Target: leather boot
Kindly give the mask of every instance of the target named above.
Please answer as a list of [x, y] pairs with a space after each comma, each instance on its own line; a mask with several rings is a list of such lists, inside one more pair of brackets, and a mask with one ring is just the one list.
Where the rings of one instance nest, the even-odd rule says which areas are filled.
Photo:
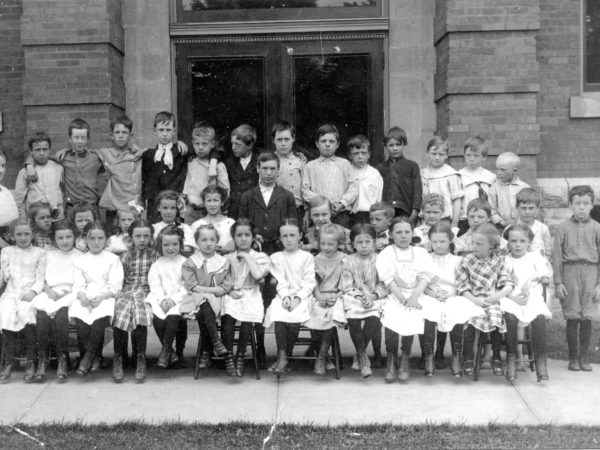
[[82, 376], [86, 376], [90, 371], [95, 356], [94, 352], [90, 351], [86, 351], [84, 355], [79, 364], [79, 366], [77, 370], [77, 373]]
[[237, 376], [236, 365], [233, 356], [231, 352], [227, 351], [227, 352], [224, 356], [225, 365], [226, 371], [229, 376]]
[[279, 374], [283, 373], [287, 370], [288, 364], [288, 357], [286, 351], [287, 350], [279, 350], [277, 354], [277, 360], [275, 365], [273, 369], [274, 373]]
[[64, 382], [68, 376], [68, 356], [66, 353], [62, 353], [58, 355], [58, 365], [56, 374], [56, 378], [60, 381], [58, 382]]
[[157, 361], [156, 366], [163, 369], [167, 369], [169, 365], [169, 355], [171, 351], [171, 350], [168, 346], [164, 345], [163, 345]]
[[245, 360], [245, 354], [243, 353], [238, 353], [236, 357], [235, 366], [236, 364], [236, 373], [237, 377], [243, 377], [244, 372]]
[[206, 369], [210, 367], [211, 365], [211, 358], [209, 352], [205, 351], [202, 351], [201, 354], [199, 364], [199, 368], [202, 369]]
[[25, 373], [23, 378], [26, 382], [30, 382], [33, 381], [36, 371], [36, 364], [35, 366], [36, 361], [34, 360], [27, 360], [26, 365]]
[[326, 362], [328, 357], [329, 343], [327, 339], [323, 338], [320, 344], [319, 352], [315, 364], [314, 369], [314, 373], [321, 376], [326, 374]]
[[123, 379], [123, 358], [121, 354], [117, 353], [114, 357], [113, 364], [113, 369], [112, 373], [113, 381], [116, 383], [121, 383]]
[[182, 352], [177, 352], [176, 355], [177, 358], [179, 363], [179, 368], [183, 369], [187, 368], [187, 363], [184, 356]]
[[7, 361], [4, 366], [1, 372], [0, 373], [0, 383], [4, 383], [8, 382], [11, 376], [13, 369], [13, 364], [11, 360], [11, 362]]
[[172, 368], [180, 362], [180, 361], [176, 352], [171, 348], [172, 349], [169, 349], [167, 360], [167, 364], [169, 368]]
[[539, 356], [536, 360], [536, 368], [537, 380], [538, 382], [543, 381], [547, 381], [549, 378], [547, 368], [547, 360], [546, 356]]
[[45, 352], [41, 352], [38, 356], [38, 363], [36, 372], [34, 377], [36, 381], [40, 381], [40, 382], [45, 380], [48, 361], [48, 358], [46, 353]]
[[511, 382], [516, 380], [517, 375], [516, 366], [516, 355], [512, 354], [507, 354], [507, 358], [506, 379]]
[[147, 371], [146, 359], [144, 354], [140, 352], [137, 356], [136, 368], [135, 375], [135, 379], [137, 382], [141, 382], [145, 380]]
[[92, 362], [91, 369], [90, 367], [90, 372], [97, 372], [101, 369], [103, 361], [101, 355], [97, 355], [99, 356], [95, 356]]
[[370, 362], [368, 356], [365, 352], [361, 352], [358, 357], [359, 361], [361, 374], [363, 378], [367, 378], [371, 376], [372, 372], [370, 366]]
[[427, 377], [433, 377], [435, 373], [435, 367], [434, 356], [433, 354], [429, 354], [425, 356], [425, 366], [424, 375]]
[[385, 382], [388, 383], [394, 382], [396, 379], [396, 356], [392, 352], [388, 352], [387, 357], [386, 370], [384, 378]]
[[223, 357], [230, 353], [229, 351], [222, 342], [221, 339], [217, 338], [213, 343], [214, 350], [214, 354], [217, 356]]
[[[408, 381], [409, 377], [410, 377], [409, 368], [409, 355], [405, 354], [402, 354], [399, 367], [398, 375], [398, 379], [401, 381]], [[432, 363], [433, 365], [433, 361], [432, 359]]]
[[579, 361], [579, 367], [581, 371], [589, 372], [593, 370], [588, 358], [586, 353], [586, 355], [580, 356]]

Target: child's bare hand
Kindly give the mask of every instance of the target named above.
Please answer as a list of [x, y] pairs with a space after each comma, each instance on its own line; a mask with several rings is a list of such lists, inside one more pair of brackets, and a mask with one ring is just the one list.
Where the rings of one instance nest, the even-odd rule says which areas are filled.
[[38, 179], [37, 173], [34, 166], [32, 165], [26, 165], [26, 174], [28, 183], [35, 183], [39, 180]]
[[58, 161], [62, 161], [68, 153], [69, 149], [66, 148], [61, 150], [56, 153], [56, 157]]
[[418, 299], [411, 295], [407, 300], [406, 302], [406, 306], [409, 308], [414, 308], [419, 310], [423, 307], [419, 304]]
[[592, 299], [594, 303], [599, 303], [600, 301], [600, 286], [597, 285], [594, 289]]
[[34, 298], [36, 294], [33, 291], [29, 291], [29, 292], [22, 296], [21, 301], [26, 302], [31, 302]]
[[300, 297], [296, 296], [294, 296], [290, 301], [289, 310], [290, 312], [300, 305], [301, 301]]
[[555, 293], [557, 297], [561, 300], [563, 300], [567, 297], [568, 293], [566, 286], [562, 283], [557, 283], [555, 287]]
[[186, 155], [188, 151], [188, 147], [184, 142], [180, 141], [177, 142], [177, 147], [181, 155]]
[[282, 299], [282, 308], [286, 309], [286, 310], [290, 311], [291, 298], [288, 296], [287, 296]]
[[337, 295], [333, 295], [326, 299], [326, 306], [329, 307], [333, 307], [337, 302], [339, 298]]
[[497, 304], [499, 304], [499, 299], [495, 298], [496, 297], [489, 296], [484, 299], [484, 302], [485, 306], [489, 306]]
[[175, 306], [175, 302], [171, 299], [163, 299], [160, 304], [161, 309], [166, 313], [167, 312], [173, 307]]
[[528, 296], [527, 296], [522, 293], [519, 295], [511, 295], [507, 297], [519, 305], [523, 306], [527, 304], [528, 300]]
[[484, 307], [488, 306], [485, 302], [485, 298], [483, 297], [474, 297], [472, 300], [472, 301], [475, 305], [480, 307]]
[[239, 299], [242, 298], [242, 294], [241, 291], [237, 290], [231, 290], [229, 294], [231, 298], [235, 299]]

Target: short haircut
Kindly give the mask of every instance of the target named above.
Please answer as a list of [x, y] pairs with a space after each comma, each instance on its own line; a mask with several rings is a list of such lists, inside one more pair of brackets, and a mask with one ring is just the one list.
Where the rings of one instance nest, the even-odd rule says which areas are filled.
[[260, 168], [261, 164], [264, 163], [271, 161], [276, 161], [278, 169], [280, 166], [280, 160], [278, 156], [278, 155], [273, 152], [267, 151], [268, 152], [263, 152], [258, 156], [257, 163], [257, 167]]
[[516, 154], [512, 152], [504, 152], [497, 156], [496, 163], [501, 162], [514, 164], [513, 165], [518, 168], [520, 165], [520, 157]]
[[213, 224], [202, 224], [195, 230], [194, 235], [194, 240], [197, 242], [200, 235], [203, 230], [206, 230], [214, 232], [216, 237], [216, 240], [219, 241], [220, 237], [218, 230], [215, 228]]
[[315, 134], [315, 141], [317, 141], [323, 136], [326, 134], [333, 134], [336, 138], [336, 139], [339, 143], [340, 137], [339, 132], [336, 126], [332, 124], [328, 123], [323, 125], [318, 128]]
[[376, 238], [376, 233], [374, 228], [370, 224], [366, 223], [357, 223], [351, 228], [350, 233], [350, 240], [353, 244], [355, 238], [360, 235], [365, 234], [372, 238], [374, 241]]
[[331, 211], [331, 202], [327, 198], [323, 196], [318, 195], [314, 197], [308, 202], [308, 206], [309, 212], [314, 208], [320, 207], [324, 205], [328, 205], [328, 206]]
[[434, 193], [429, 193], [424, 196], [422, 203], [422, 210], [424, 210], [425, 206], [439, 206], [441, 209], [442, 215], [445, 211], [444, 210], [444, 199], [440, 194]]
[[225, 204], [228, 198], [227, 195], [227, 191], [223, 188], [219, 186], [214, 186], [210, 185], [205, 188], [202, 191], [200, 195], [203, 201], [204, 202], [207, 195], [210, 194], [216, 194], [220, 195], [223, 206]]
[[92, 221], [86, 224], [83, 230], [83, 235], [86, 239], [88, 238], [90, 233], [95, 230], [99, 230], [103, 232], [106, 238], [108, 235], [105, 227], [103, 223], [97, 220]]
[[276, 135], [276, 133], [285, 131], [289, 131], [293, 139], [294, 138], [295, 139], [296, 134], [296, 130], [294, 125], [286, 121], [281, 120], [283, 121], [276, 122], [273, 126], [271, 132], [272, 139], [274, 139]]
[[537, 207], [539, 207], [541, 203], [541, 198], [539, 194], [535, 189], [531, 188], [524, 188], [517, 193], [516, 198], [516, 206], [526, 203], [527, 204], [533, 203]]
[[517, 231], [525, 233], [530, 243], [534, 240], [534, 233], [529, 226], [522, 224], [514, 224], [507, 226], [503, 233], [503, 238], [509, 241], [510, 231]]
[[156, 241], [155, 246], [156, 244], [156, 250], [160, 256], [164, 256], [162, 252], [162, 243], [165, 236], [177, 236], [179, 243], [179, 251], [180, 255], [183, 249], [184, 233], [180, 228], [175, 225], [168, 225], [161, 230], [158, 235]]
[[353, 149], [359, 149], [366, 146], [367, 151], [370, 151], [370, 143], [367, 137], [361, 134], [353, 136], [348, 140], [347, 144], [347, 148], [349, 155]]
[[378, 211], [384, 211], [385, 215], [388, 219], [393, 219], [395, 215], [395, 211], [394, 207], [390, 204], [382, 201], [371, 205], [370, 209], [370, 213], [372, 213]]
[[331, 223], [327, 224], [320, 228], [319, 233], [319, 239], [324, 235], [330, 235], [334, 236], [336, 240], [338, 245], [344, 244], [345, 238], [345, 234], [344, 229], [340, 226], [336, 224]]
[[174, 115], [170, 112], [166, 111], [161, 111], [155, 115], [153, 123], [153, 127], [156, 128], [157, 125], [163, 123], [172, 122], [173, 126], [176, 127], [176, 119]]
[[407, 135], [406, 131], [402, 128], [396, 126], [389, 129], [385, 135], [383, 141], [386, 146], [391, 139], [398, 141], [401, 145], [406, 146], [408, 143]]
[[396, 224], [407, 223], [410, 227], [412, 231], [414, 228], [413, 224], [410, 220], [408, 216], [398, 216], [393, 219], [389, 229], [390, 234], [392, 233], [394, 228]]
[[449, 153], [449, 142], [447, 138], [443, 136], [436, 135], [431, 139], [429, 140], [427, 144], [426, 151], [429, 152], [433, 149], [440, 149], [446, 152], [447, 153]]
[[477, 198], [473, 200], [472, 200], [468, 203], [467, 208], [466, 210], [467, 214], [472, 211], [477, 211], [481, 210], [485, 212], [486, 212], [487, 216], [491, 218], [491, 207], [488, 201], [483, 199]]
[[33, 144], [44, 142], [48, 143], [49, 148], [51, 148], [51, 140], [49, 136], [44, 132], [36, 132], [36, 133], [32, 135], [28, 141], [28, 146], [30, 150], [32, 150]]
[[247, 218], [239, 218], [238, 220], [234, 222], [232, 226], [230, 228], [230, 234], [233, 239], [235, 236], [236, 230], [240, 227], [246, 226], [249, 227], [253, 238], [257, 237], [256, 236], [256, 231], [253, 223]]
[[195, 124], [192, 133], [192, 138], [204, 138], [214, 142], [216, 135], [215, 129], [211, 125], [202, 123], [203, 124]]
[[112, 134], [116, 125], [122, 125], [129, 130], [130, 134], [132, 132], [133, 128], [133, 123], [131, 119], [127, 116], [123, 115], [111, 120], [110, 126], [110, 130]]
[[490, 244], [492, 251], [496, 251], [499, 248], [501, 240], [501, 236], [495, 226], [489, 223], [479, 224], [473, 231], [473, 234], [480, 234], [486, 236]]
[[572, 202], [575, 196], [589, 196], [593, 204], [595, 198], [593, 189], [588, 185], [579, 185], [573, 187], [569, 190], [568, 199], [569, 203], [573, 203]]
[[244, 144], [248, 146], [252, 146], [256, 143], [257, 137], [257, 133], [255, 128], [247, 124], [242, 124], [235, 128], [231, 133], [231, 137], [236, 137], [241, 140]]
[[69, 123], [68, 128], [68, 136], [71, 137], [72, 135], [72, 131], [75, 129], [82, 130], [86, 130], [88, 139], [89, 139], [90, 135], [90, 126], [88, 122], [80, 118], [76, 118]]
[[96, 215], [96, 211], [95, 208], [88, 204], [84, 203], [79, 203], [74, 206], [72, 212], [72, 216], [73, 222], [76, 216], [76, 215], [80, 213], [91, 212], [91, 213], [93, 217], [93, 221], [97, 219]]
[[487, 142], [484, 138], [478, 135], [468, 139], [465, 143], [464, 148], [465, 154], [467, 150], [477, 151], [481, 151], [482, 155], [486, 157], [488, 153], [488, 147]]
[[49, 203], [41, 202], [36, 202], [29, 207], [28, 214], [29, 217], [33, 222], [37, 216], [41, 211], [46, 210], [52, 215], [52, 209]]
[[51, 238], [53, 242], [56, 242], [56, 233], [59, 231], [65, 230], [69, 230], [73, 233], [74, 237], [76, 235], [76, 231], [73, 224], [69, 221], [65, 220], [60, 220], [62, 221], [55, 222], [52, 227], [51, 234]]
[[156, 197], [155, 204], [159, 207], [162, 200], [173, 200], [177, 202], [179, 198], [179, 194], [176, 191], [172, 190], [162, 190], [164, 191], [160, 191]]
[[14, 233], [15, 229], [19, 226], [28, 226], [33, 233], [34, 227], [31, 221], [28, 217], [19, 217], [10, 223], [9, 226], [10, 233]]
[[131, 237], [135, 228], [149, 228], [152, 236], [154, 235], [154, 228], [152, 224], [147, 220], [142, 218], [136, 218], [132, 223], [127, 230], [128, 235]]

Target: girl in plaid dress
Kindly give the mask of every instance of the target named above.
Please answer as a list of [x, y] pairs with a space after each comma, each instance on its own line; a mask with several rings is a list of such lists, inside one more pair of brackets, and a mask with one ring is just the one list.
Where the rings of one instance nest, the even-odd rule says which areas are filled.
[[151, 247], [151, 240], [153, 233], [153, 228], [147, 220], [139, 219], [131, 223], [127, 231], [134, 247], [123, 255], [122, 260], [124, 275], [124, 287], [116, 299], [113, 326], [114, 347], [113, 380], [119, 384], [123, 378], [123, 359], [127, 354], [128, 332], [132, 333], [132, 343], [133, 351], [136, 356], [136, 367], [135, 380], [142, 383], [146, 376], [146, 361], [147, 327], [152, 324], [152, 308], [145, 300], [150, 290], [148, 280], [148, 275], [151, 265], [156, 259], [155, 251]]
[[500, 353], [501, 339], [500, 333], [506, 331], [500, 304], [502, 300], [513, 292], [514, 283], [503, 257], [497, 253], [500, 243], [499, 233], [493, 225], [487, 223], [478, 226], [474, 231], [472, 237], [473, 252], [465, 257], [457, 269], [457, 292], [485, 310], [485, 316], [470, 319], [464, 334], [464, 363], [463, 368], [465, 375], [472, 375], [473, 371], [474, 343], [476, 329], [482, 332], [489, 332], [492, 343], [492, 368], [495, 375], [503, 375], [502, 365]]

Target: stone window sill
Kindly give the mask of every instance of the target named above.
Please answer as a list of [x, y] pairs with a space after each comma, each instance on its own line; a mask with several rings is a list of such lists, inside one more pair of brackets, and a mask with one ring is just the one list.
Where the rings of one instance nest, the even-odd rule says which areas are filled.
[[600, 92], [586, 92], [579, 96], [574, 96], [570, 98], [570, 118], [600, 118]]

